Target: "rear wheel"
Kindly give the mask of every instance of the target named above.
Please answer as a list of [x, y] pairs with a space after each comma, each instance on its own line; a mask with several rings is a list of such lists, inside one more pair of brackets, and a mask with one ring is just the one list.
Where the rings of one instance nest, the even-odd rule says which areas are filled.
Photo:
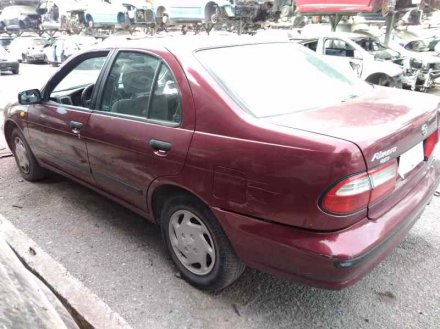
[[243, 273], [245, 266], [236, 255], [222, 228], [208, 207], [196, 199], [186, 195], [178, 195], [167, 201], [161, 215], [161, 229], [167, 247], [173, 261], [185, 280], [199, 289], [214, 291], [220, 290], [231, 284]]
[[40, 180], [44, 178], [46, 173], [44, 169], [39, 165], [32, 152], [23, 135], [19, 129], [15, 128], [12, 132], [10, 138], [13, 153], [18, 167], [21, 175], [24, 179], [31, 182]]
[[367, 79], [366, 81], [373, 84], [386, 87], [395, 87], [396, 84], [393, 78], [385, 74], [375, 74], [368, 78]]

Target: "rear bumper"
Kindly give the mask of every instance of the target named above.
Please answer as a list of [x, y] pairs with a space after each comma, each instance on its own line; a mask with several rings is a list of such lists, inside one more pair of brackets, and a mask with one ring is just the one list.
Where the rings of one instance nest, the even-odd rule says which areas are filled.
[[291, 280], [326, 289], [340, 289], [353, 285], [369, 272], [393, 250], [406, 236], [408, 232], [423, 212], [425, 207], [430, 201], [440, 181], [440, 160], [432, 162], [425, 175], [423, 184], [418, 184], [403, 200], [387, 213], [377, 220], [365, 219], [348, 228], [341, 231], [325, 233], [314, 232], [295, 228], [270, 222], [263, 221], [218, 209], [213, 210], [226, 232], [237, 254], [247, 265]]

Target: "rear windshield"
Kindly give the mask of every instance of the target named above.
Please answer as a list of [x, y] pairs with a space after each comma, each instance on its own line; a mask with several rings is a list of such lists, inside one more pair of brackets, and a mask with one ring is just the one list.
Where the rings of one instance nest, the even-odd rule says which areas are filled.
[[238, 104], [244, 109], [257, 117], [266, 117], [309, 110], [319, 107], [334, 104], [358, 97], [373, 87], [355, 78], [351, 78], [335, 69], [304, 47], [290, 43], [269, 43], [209, 49], [198, 51], [196, 56]]

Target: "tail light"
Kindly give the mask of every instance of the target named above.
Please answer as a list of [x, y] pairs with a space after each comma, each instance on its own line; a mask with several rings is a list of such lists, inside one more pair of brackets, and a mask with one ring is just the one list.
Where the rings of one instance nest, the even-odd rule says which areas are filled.
[[349, 177], [338, 183], [326, 193], [322, 200], [321, 205], [326, 211], [337, 214], [348, 214], [356, 212], [367, 207], [371, 204], [381, 199], [393, 191], [396, 185], [398, 167], [397, 160], [394, 160], [389, 163], [361, 174]]
[[440, 129], [439, 129], [436, 131], [428, 137], [425, 141], [425, 158], [427, 159], [432, 155], [435, 148], [439, 141], [440, 133]]

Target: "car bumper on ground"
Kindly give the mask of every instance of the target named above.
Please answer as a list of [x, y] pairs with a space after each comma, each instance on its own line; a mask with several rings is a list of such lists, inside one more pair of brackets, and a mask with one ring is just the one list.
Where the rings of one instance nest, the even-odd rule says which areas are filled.
[[369, 272], [393, 250], [396, 246], [402, 242], [411, 228], [423, 212], [425, 207], [430, 201], [440, 182], [440, 160], [433, 160], [430, 164], [424, 176], [424, 184], [419, 184], [399, 203], [378, 220], [371, 220], [366, 218], [352, 226], [343, 230], [335, 232], [315, 232], [266, 221], [260, 220], [214, 208], [213, 210], [226, 232], [238, 256], [249, 266], [302, 283], [326, 289], [340, 289], [353, 285]]

